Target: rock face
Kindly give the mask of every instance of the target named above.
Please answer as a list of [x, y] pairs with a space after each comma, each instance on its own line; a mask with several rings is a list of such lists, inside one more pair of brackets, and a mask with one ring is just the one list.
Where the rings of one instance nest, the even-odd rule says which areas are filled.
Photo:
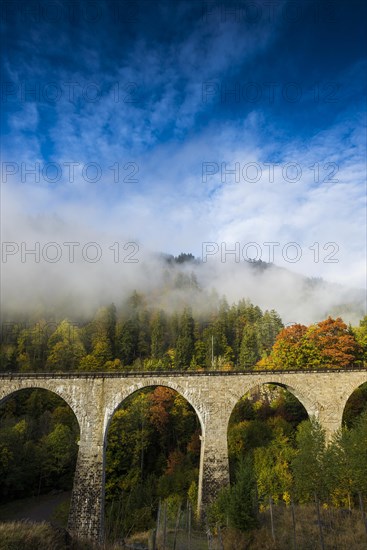
[[122, 374], [118, 373], [30, 374], [0, 374], [0, 402], [19, 390], [30, 388], [42, 388], [53, 392], [62, 397], [74, 412], [80, 426], [80, 443], [69, 518], [69, 528], [80, 537], [100, 541], [103, 537], [104, 495], [104, 469], [106, 438], [109, 424], [116, 409], [130, 394], [149, 386], [165, 386], [177, 391], [191, 404], [198, 416], [201, 426], [201, 452], [199, 477], [198, 510], [203, 509], [215, 496], [220, 487], [229, 482], [227, 432], [230, 416], [239, 399], [254, 387], [268, 383], [279, 384], [295, 395], [304, 406], [310, 417], [316, 416], [326, 431], [329, 438], [341, 425], [343, 412], [347, 400], [356, 388], [367, 381], [367, 370], [352, 370], [348, 371], [256, 372], [245, 373], [231, 372], [203, 373], [156, 373]]

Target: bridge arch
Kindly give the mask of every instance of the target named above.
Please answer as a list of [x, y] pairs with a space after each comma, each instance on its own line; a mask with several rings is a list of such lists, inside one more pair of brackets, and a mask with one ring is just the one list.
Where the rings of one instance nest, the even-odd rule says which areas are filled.
[[[104, 434], [103, 457], [103, 470], [104, 474], [103, 485], [103, 519], [107, 524], [105, 527], [107, 532], [108, 532], [108, 511], [109, 507], [106, 500], [106, 491], [107, 475], [106, 473], [108, 458], [111, 458], [109, 451], [111, 443], [110, 434], [110, 428], [113, 427], [112, 453], [114, 448], [124, 444], [124, 440], [116, 442], [116, 435], [119, 434], [122, 426], [122, 432], [124, 432], [124, 424], [126, 427], [130, 425], [130, 420], [128, 424], [126, 424], [126, 417], [122, 416], [122, 425], [120, 425], [118, 430], [116, 433], [116, 424], [113, 424], [113, 420], [116, 419], [116, 413], [126, 405], [134, 400], [134, 396], [137, 396], [146, 390], [150, 390], [153, 392], [159, 388], [162, 388], [169, 391], [163, 397], [163, 399], [167, 398], [172, 400], [167, 411], [169, 415], [173, 418], [170, 409], [173, 405], [175, 399], [179, 397], [181, 401], [186, 403], [186, 411], [191, 409], [191, 417], [188, 417], [188, 424], [184, 424], [190, 428], [184, 432], [190, 434], [186, 441], [186, 436], [184, 439], [184, 444], [178, 445], [176, 443], [171, 446], [171, 438], [163, 436], [163, 440], [166, 441], [167, 448], [163, 442], [163, 447], [161, 447], [160, 436], [154, 445], [155, 440], [153, 437], [153, 445], [158, 451], [156, 456], [153, 450], [151, 436], [150, 434], [145, 442], [148, 446], [142, 454], [142, 460], [141, 465], [136, 463], [137, 456], [136, 451], [129, 456], [134, 457], [128, 467], [125, 462], [126, 457], [122, 459], [122, 468], [119, 473], [119, 479], [129, 475], [129, 468], [141, 468], [141, 478], [139, 483], [146, 479], [147, 471], [154, 475], [157, 483], [159, 479], [163, 476], [164, 468], [161, 472], [160, 460], [159, 456], [162, 455], [167, 459], [167, 464], [169, 464], [168, 459], [172, 452], [179, 448], [182, 456], [186, 456], [182, 464], [186, 467], [189, 463], [188, 471], [190, 475], [187, 489], [189, 489], [190, 483], [195, 480], [191, 476], [195, 471], [195, 478], [196, 476], [196, 468], [200, 471], [199, 445], [201, 446], [197, 438], [199, 434], [201, 440], [204, 426], [199, 412], [185, 394], [186, 393], [179, 384], [160, 380], [154, 380], [154, 384], [152, 381], [140, 380], [128, 389], [120, 393], [114, 397], [114, 408], [109, 408], [109, 416], [106, 420]], [[188, 450], [188, 441], [191, 445], [194, 441], [194, 453], [189, 461], [186, 463]], [[151, 464], [150, 469], [146, 470], [146, 457], [150, 455]], [[132, 434], [136, 433], [136, 428], [135, 419], [139, 417], [138, 413], [134, 418], [132, 424], [135, 424], [135, 427], [131, 433]], [[131, 490], [134, 494], [134, 483], [125, 489], [129, 493]], [[196, 480], [198, 487], [200, 483], [200, 473]], [[152, 426], [153, 434], [157, 429], [157, 425]], [[155, 507], [154, 500], [146, 499], [150, 501], [152, 506]], [[148, 426], [143, 419], [142, 426], [142, 431], [144, 425]], [[150, 412], [150, 402], [148, 397], [148, 409]], [[144, 446], [143, 439], [143, 430], [142, 433], [142, 446]], [[139, 402], [135, 401], [139, 410]], [[154, 457], [159, 458], [158, 464]], [[122, 400], [118, 403], [117, 402], [122, 396]], [[157, 433], [161, 433], [159, 427]], [[135, 441], [135, 437], [130, 441]], [[143, 418], [145, 414], [143, 411]], [[148, 434], [150, 430], [148, 427]], [[145, 473], [143, 467], [144, 463]], [[114, 483], [117, 482], [115, 478]], [[178, 439], [182, 442], [181, 438]], [[190, 442], [190, 437], [192, 438]]]
[[114, 389], [114, 393], [107, 398], [107, 404], [104, 421], [104, 439], [105, 439], [113, 416], [123, 402], [135, 393], [147, 388], [160, 386], [161, 387], [166, 387], [175, 391], [185, 399], [194, 410], [199, 420], [202, 433], [203, 435], [205, 429], [203, 403], [195, 391], [194, 391], [188, 386], [186, 387], [174, 379], [160, 378], [150, 378], [135, 381], [131, 386], [118, 390]]
[[366, 381], [354, 388], [352, 392], [348, 395], [342, 408], [342, 424], [350, 427], [353, 423], [354, 419], [358, 417], [364, 410], [367, 410], [367, 381]]
[[[285, 381], [281, 381], [271, 378], [265, 380], [259, 379], [250, 384], [246, 384], [246, 386], [237, 390], [235, 396], [233, 395], [229, 409], [228, 422], [229, 423], [231, 417], [237, 405], [244, 395], [255, 390], [256, 388], [264, 386], [273, 385], [277, 386], [286, 390], [296, 398], [305, 409], [309, 418], [315, 416], [317, 417], [318, 413], [317, 402], [311, 398], [303, 391], [294, 384], [290, 384]], [[229, 424], [228, 423], [227, 429], [228, 431]]]
[[[278, 380], [269, 382], [261, 378], [255, 383], [248, 384], [245, 390], [239, 396], [228, 418], [227, 433], [228, 456], [230, 479], [234, 479], [237, 461], [250, 450], [269, 444], [275, 433], [273, 429], [277, 426], [281, 427], [287, 435], [293, 433], [299, 423], [310, 418], [309, 412], [299, 398], [299, 392], [292, 386]], [[272, 387], [284, 390], [284, 392], [272, 391]], [[277, 408], [273, 407], [273, 399], [277, 400]]]
[[313, 417], [318, 415], [318, 404], [315, 399], [310, 397], [305, 391], [305, 390], [300, 388], [293, 384], [278, 382], [266, 382], [266, 384], [272, 384], [276, 385], [285, 389], [289, 392], [302, 404], [306, 411], [310, 420]]
[[[18, 464], [18, 461], [26, 459], [30, 465], [28, 471], [29, 475], [22, 482], [23, 462], [19, 471], [21, 475], [11, 476], [12, 483], [8, 485], [6, 498], [15, 499], [27, 497], [48, 492], [53, 489], [71, 490], [76, 474], [76, 466], [81, 428], [78, 418], [70, 404], [61, 393], [42, 384], [31, 384], [20, 387], [8, 387], [6, 391], [2, 388], [0, 399], [0, 408], [4, 409], [8, 401], [13, 399], [17, 404], [15, 410], [6, 411], [6, 421], [5, 426], [11, 430], [15, 429], [19, 438], [14, 457], [9, 466], [8, 472], [12, 472], [12, 464]], [[34, 452], [35, 448], [41, 448], [51, 460], [51, 468], [38, 459], [34, 462]], [[58, 464], [60, 453], [66, 451], [67, 460], [60, 469]], [[5, 444], [12, 452], [12, 445], [5, 436]], [[21, 491], [17, 485], [16, 479], [21, 482]], [[30, 452], [27, 447], [27, 443], [31, 443]], [[28, 432], [30, 424], [32, 431]]]
[[82, 419], [79, 411], [74, 399], [72, 397], [69, 392], [59, 389], [48, 383], [43, 381], [35, 383], [29, 382], [31, 383], [16, 384], [14, 388], [7, 386], [7, 389], [0, 389], [0, 406], [2, 406], [8, 399], [25, 390], [44, 390], [49, 392], [59, 397], [66, 403], [73, 413], [78, 423], [79, 432], [81, 431]]

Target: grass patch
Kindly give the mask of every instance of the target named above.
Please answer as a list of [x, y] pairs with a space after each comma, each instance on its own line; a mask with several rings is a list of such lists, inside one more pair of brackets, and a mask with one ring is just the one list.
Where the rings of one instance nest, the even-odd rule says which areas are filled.
[[95, 545], [87, 541], [80, 541], [75, 539], [64, 529], [46, 522], [38, 523], [26, 521], [20, 521], [18, 522], [8, 522], [0, 523], [0, 550], [116, 550], [122, 547], [115, 545]]
[[63, 550], [70, 547], [70, 540], [65, 530], [57, 529], [46, 523], [34, 523], [23, 521], [25, 522], [9, 522], [0, 524], [0, 550]]
[[[225, 550], [282, 550], [286, 549], [307, 550], [320, 549], [320, 535], [315, 508], [311, 505], [295, 506], [295, 532], [293, 526], [291, 507], [282, 506], [273, 506], [275, 541], [273, 539], [271, 531], [270, 513], [267, 511], [260, 514], [260, 527], [246, 533], [229, 529], [223, 529], [223, 545]], [[358, 510], [349, 511], [333, 508], [321, 509], [321, 517], [322, 531], [325, 548], [341, 550], [367, 550], [367, 537], [361, 515]]]

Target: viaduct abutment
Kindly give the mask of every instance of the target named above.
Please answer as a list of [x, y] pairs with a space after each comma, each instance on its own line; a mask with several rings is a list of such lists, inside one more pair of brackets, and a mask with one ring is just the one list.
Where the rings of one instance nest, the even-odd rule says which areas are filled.
[[198, 511], [204, 508], [215, 496], [220, 488], [229, 483], [227, 432], [230, 416], [239, 399], [254, 387], [264, 384], [278, 384], [287, 389], [302, 403], [310, 417], [316, 417], [325, 430], [328, 438], [341, 426], [345, 404], [354, 390], [367, 381], [367, 370], [352, 370], [307, 371], [215, 372], [75, 373], [0, 374], [0, 403], [18, 391], [25, 389], [46, 389], [60, 396], [70, 407], [78, 420], [80, 431], [79, 449], [68, 526], [78, 537], [99, 541], [103, 539], [105, 450], [108, 427], [115, 411], [124, 400], [137, 391], [150, 386], [166, 386], [180, 393], [196, 411], [201, 427], [201, 451], [198, 494]]

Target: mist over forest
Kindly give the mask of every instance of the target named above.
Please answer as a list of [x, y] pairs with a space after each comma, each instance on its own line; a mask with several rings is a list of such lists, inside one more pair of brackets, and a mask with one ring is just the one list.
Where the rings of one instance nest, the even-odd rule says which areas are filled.
[[228, 255], [224, 263], [220, 257], [209, 257], [204, 261], [187, 252], [177, 255], [149, 253], [134, 243], [123, 252], [128, 261], [115, 262], [114, 252], [118, 249], [109, 250], [107, 244], [103, 251], [109, 251], [109, 255], [94, 264], [75, 257], [75, 263], [71, 263], [65, 258], [56, 263], [36, 262], [30, 256], [25, 263], [20, 263], [20, 257], [9, 257], [7, 268], [3, 274], [2, 321], [36, 320], [40, 317], [57, 320], [67, 317], [76, 322], [90, 318], [98, 308], [113, 302], [119, 310], [130, 295], [135, 291], [144, 295], [148, 307], [162, 309], [168, 313], [180, 312], [186, 307], [190, 307], [195, 315], [204, 316], [217, 308], [220, 299], [224, 296], [230, 304], [245, 298], [263, 309], [276, 310], [285, 324], [298, 322], [310, 324], [330, 316], [341, 316], [345, 322], [355, 324], [363, 317], [365, 309], [365, 294], [363, 290], [325, 281], [321, 278], [305, 277], [291, 270], [263, 261], [236, 261], [234, 256]]

